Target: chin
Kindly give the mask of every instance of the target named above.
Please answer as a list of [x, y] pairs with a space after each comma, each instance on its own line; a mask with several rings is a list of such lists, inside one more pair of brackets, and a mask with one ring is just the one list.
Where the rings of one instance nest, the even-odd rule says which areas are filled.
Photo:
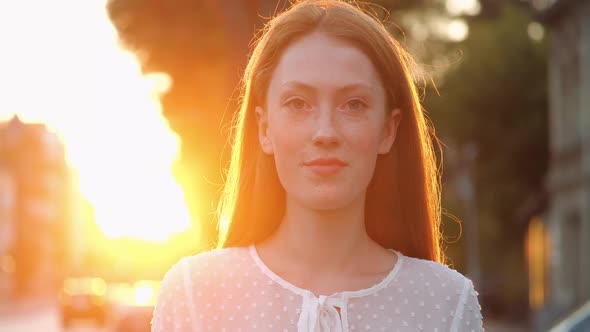
[[335, 210], [344, 208], [350, 205], [354, 199], [350, 197], [342, 195], [334, 194], [327, 194], [326, 193], [319, 195], [308, 195], [301, 200], [302, 205], [311, 209], [320, 211]]

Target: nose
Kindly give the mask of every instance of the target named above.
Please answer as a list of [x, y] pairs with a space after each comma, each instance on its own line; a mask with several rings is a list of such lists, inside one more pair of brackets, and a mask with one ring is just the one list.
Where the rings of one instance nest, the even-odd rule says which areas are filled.
[[334, 123], [334, 119], [333, 112], [329, 111], [329, 108], [325, 108], [319, 110], [317, 114], [317, 118], [315, 131], [312, 140], [313, 144], [317, 146], [326, 147], [331, 147], [336, 146], [340, 143], [340, 139]]

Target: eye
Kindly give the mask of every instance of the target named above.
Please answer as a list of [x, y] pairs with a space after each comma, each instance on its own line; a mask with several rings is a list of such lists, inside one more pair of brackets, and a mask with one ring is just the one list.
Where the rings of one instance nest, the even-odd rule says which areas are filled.
[[293, 98], [288, 101], [284, 104], [287, 106], [291, 109], [295, 111], [303, 111], [309, 108], [309, 107], [305, 101], [303, 99], [299, 98]]
[[362, 112], [367, 108], [367, 104], [364, 102], [358, 99], [354, 99], [349, 101], [345, 104], [344, 109], [352, 113], [358, 113]]

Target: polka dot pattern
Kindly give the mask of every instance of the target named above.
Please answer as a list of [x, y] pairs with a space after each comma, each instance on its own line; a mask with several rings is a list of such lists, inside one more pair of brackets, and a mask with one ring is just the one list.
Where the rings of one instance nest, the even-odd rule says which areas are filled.
[[185, 258], [171, 268], [164, 277], [152, 321], [152, 332], [205, 331], [413, 331], [483, 331], [481, 310], [475, 290], [470, 280], [448, 267], [438, 263], [407, 257], [398, 253], [398, 266], [380, 283], [367, 289], [356, 291], [347, 291], [317, 298], [310, 292], [293, 286], [266, 270], [248, 248], [226, 248]]

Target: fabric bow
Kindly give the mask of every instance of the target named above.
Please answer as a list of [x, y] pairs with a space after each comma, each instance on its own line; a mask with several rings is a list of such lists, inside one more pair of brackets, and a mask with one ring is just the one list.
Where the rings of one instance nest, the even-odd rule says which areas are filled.
[[342, 300], [338, 298], [332, 298], [321, 295], [319, 298], [311, 295], [306, 298], [298, 324], [298, 332], [343, 332], [342, 320], [336, 307], [343, 308]]

